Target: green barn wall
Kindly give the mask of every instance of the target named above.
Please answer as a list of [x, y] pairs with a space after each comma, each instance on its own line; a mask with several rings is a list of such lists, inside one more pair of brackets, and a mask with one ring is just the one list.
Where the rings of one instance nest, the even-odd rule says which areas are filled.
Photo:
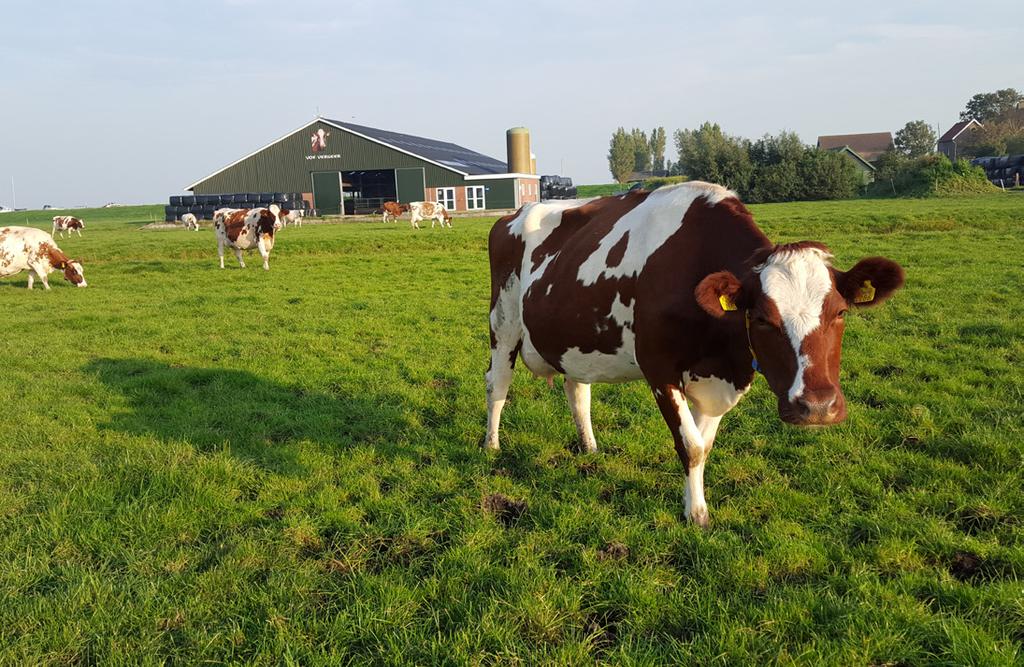
[[497, 180], [482, 180], [466, 181], [466, 185], [482, 185], [487, 188], [485, 204], [488, 209], [507, 209], [516, 207], [515, 200], [515, 196], [516, 178], [508, 178]]

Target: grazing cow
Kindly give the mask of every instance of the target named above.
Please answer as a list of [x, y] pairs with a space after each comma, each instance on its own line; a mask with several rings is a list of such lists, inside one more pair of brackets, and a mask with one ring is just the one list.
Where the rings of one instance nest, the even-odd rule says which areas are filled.
[[410, 210], [410, 206], [408, 204], [400, 203], [393, 201], [389, 201], [384, 203], [382, 208], [383, 212], [383, 222], [386, 223], [390, 221], [397, 221], [402, 213]]
[[59, 215], [52, 218], [53, 224], [51, 235], [56, 235], [59, 231], [62, 239], [65, 231], [77, 231], [81, 238], [81, 231], [84, 227], [84, 221], [74, 216]]
[[192, 230], [199, 231], [199, 225], [197, 217], [191, 213], [187, 213], [181, 216], [181, 221], [185, 226], [186, 230]]
[[293, 225], [301, 226], [304, 215], [304, 211], [301, 209], [294, 209], [286, 211], [282, 211], [283, 215], [281, 217], [283, 225], [286, 226], [290, 224]]
[[28, 288], [32, 290], [36, 274], [46, 289], [50, 289], [47, 276], [54, 270], [61, 270], [68, 281], [80, 287], [86, 287], [83, 270], [79, 261], [68, 258], [57, 246], [51, 234], [39, 229], [26, 227], [1, 227], [0, 232], [0, 277], [7, 277], [28, 269]]
[[246, 268], [241, 251], [249, 249], [257, 248], [263, 260], [263, 268], [269, 271], [269, 256], [274, 244], [275, 232], [282, 227], [281, 218], [290, 212], [282, 209], [278, 205], [273, 204], [266, 208], [240, 209], [221, 208], [214, 213], [214, 229], [217, 237], [220, 268], [224, 269], [224, 250], [225, 244], [233, 249], [241, 268]]
[[413, 228], [419, 228], [418, 222], [421, 220], [431, 219], [431, 227], [434, 228], [435, 222], [439, 222], [442, 228], [446, 225], [451, 229], [451, 216], [448, 212], [443, 204], [432, 202], [412, 202], [407, 205], [411, 213], [411, 224]]
[[692, 182], [595, 200], [531, 203], [494, 224], [489, 237], [491, 276], [490, 326], [491, 360], [487, 373], [488, 421], [485, 446], [497, 450], [499, 422], [517, 354], [534, 374], [550, 379], [560, 373], [583, 449], [597, 451], [590, 419], [590, 383], [646, 380], [669, 428], [687, 476], [685, 502], [688, 519], [704, 527], [709, 522], [703, 484], [704, 465], [723, 415], [738, 403], [760, 370], [777, 399], [782, 421], [802, 425], [838, 423], [846, 417], [846, 403], [838, 381], [844, 317], [849, 307], [877, 305], [903, 284], [902, 267], [886, 258], [866, 258], [845, 272], [831, 266], [829, 249], [815, 241], [775, 245], [756, 227], [751, 215], [733, 193], [717, 185]]

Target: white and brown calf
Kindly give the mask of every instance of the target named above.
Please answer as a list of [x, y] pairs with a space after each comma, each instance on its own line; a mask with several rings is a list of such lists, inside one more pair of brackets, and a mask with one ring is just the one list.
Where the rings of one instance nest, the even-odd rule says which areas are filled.
[[597, 451], [590, 416], [590, 383], [642, 380], [648, 383], [672, 437], [687, 476], [685, 502], [688, 519], [704, 527], [709, 521], [702, 474], [722, 417], [741, 400], [759, 370], [777, 398], [779, 415], [783, 422], [800, 425], [835, 424], [846, 418], [846, 402], [838, 381], [845, 313], [850, 308], [880, 304], [904, 283], [901, 266], [880, 256], [863, 259], [846, 273], [832, 266], [829, 249], [812, 241], [776, 246], [762, 233], [735, 194], [717, 185], [692, 182], [590, 201], [531, 203], [494, 224], [488, 241], [491, 270], [490, 365], [486, 375], [488, 407], [486, 448], [498, 449], [498, 427], [517, 356], [536, 375], [548, 378], [560, 373], [584, 450]]
[[187, 230], [192, 230], [197, 231], [200, 229], [197, 217], [191, 213], [187, 213], [181, 216], [181, 220]]
[[65, 231], [77, 231], [81, 238], [81, 231], [84, 227], [84, 221], [74, 216], [62, 215], [52, 217], [53, 227], [51, 235], [55, 236], [59, 232], [62, 238]]
[[0, 277], [12, 276], [23, 271], [29, 271], [27, 288], [32, 289], [37, 275], [46, 289], [50, 289], [48, 282], [48, 274], [55, 270], [60, 270], [68, 281], [79, 287], [87, 287], [81, 263], [68, 258], [57, 246], [51, 234], [39, 229], [26, 227], [1, 227], [0, 232]]
[[275, 242], [275, 234], [283, 225], [281, 217], [288, 214], [288, 210], [282, 210], [279, 206], [273, 204], [266, 208], [244, 209], [218, 209], [214, 215], [214, 230], [217, 237], [220, 268], [224, 269], [224, 246], [232, 247], [241, 268], [246, 268], [241, 251], [256, 248], [263, 259], [263, 268], [269, 271], [269, 256]]
[[451, 216], [447, 211], [444, 205], [436, 202], [410, 202], [408, 205], [411, 216], [411, 224], [413, 228], [419, 228], [419, 220], [431, 219], [431, 226], [433, 229], [437, 221], [443, 229], [446, 225], [451, 229]]

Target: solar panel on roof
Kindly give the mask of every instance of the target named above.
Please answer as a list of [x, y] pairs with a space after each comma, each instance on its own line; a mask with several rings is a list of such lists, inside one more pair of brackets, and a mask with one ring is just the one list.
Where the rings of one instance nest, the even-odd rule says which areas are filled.
[[369, 137], [378, 141], [409, 152], [429, 160], [440, 163], [471, 175], [498, 174], [508, 172], [506, 163], [449, 142], [445, 142], [333, 120], [328, 122]]

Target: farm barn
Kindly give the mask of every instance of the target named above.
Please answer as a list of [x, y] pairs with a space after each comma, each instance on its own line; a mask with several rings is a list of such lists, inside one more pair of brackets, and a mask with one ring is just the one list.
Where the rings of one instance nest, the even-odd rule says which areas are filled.
[[539, 180], [531, 158], [529, 134], [525, 127], [507, 130], [508, 162], [504, 162], [452, 143], [318, 117], [313, 121], [186, 187], [196, 195], [286, 192], [301, 193], [301, 197], [320, 214], [362, 214], [376, 212], [385, 201], [434, 201], [442, 203], [451, 211], [472, 211], [488, 209], [511, 209], [539, 198]]

